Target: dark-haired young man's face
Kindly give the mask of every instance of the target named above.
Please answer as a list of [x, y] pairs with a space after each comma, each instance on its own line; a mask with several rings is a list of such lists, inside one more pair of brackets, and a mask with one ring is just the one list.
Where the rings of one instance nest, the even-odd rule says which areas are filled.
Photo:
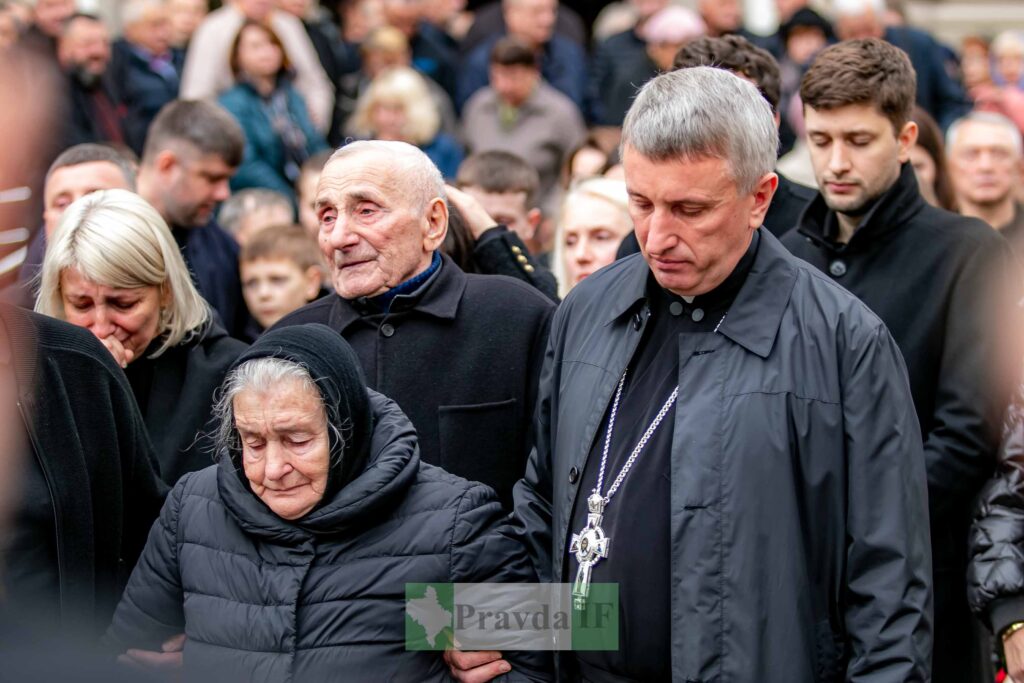
[[531, 94], [539, 81], [540, 75], [537, 69], [522, 65], [490, 64], [490, 84], [501, 100], [510, 106], [515, 107], [522, 105]]
[[542, 218], [539, 208], [527, 206], [527, 192], [489, 192], [478, 186], [469, 185], [461, 188], [468, 194], [475, 198], [496, 223], [501, 223], [516, 233], [523, 241], [528, 242], [533, 239]]
[[882, 114], [874, 104], [855, 104], [826, 110], [818, 110], [805, 105], [806, 135], [819, 190], [830, 209], [849, 216], [860, 216], [870, 208], [876, 199], [890, 189], [899, 177], [901, 164], [909, 160], [910, 151], [917, 139], [917, 125], [909, 121], [897, 135], [889, 119]]
[[199, 227], [208, 223], [218, 205], [230, 196], [229, 180], [236, 170], [215, 154], [177, 154], [167, 149], [158, 156], [156, 167], [160, 175], [160, 192], [164, 195], [159, 203], [163, 209], [164, 217], [172, 226], [189, 227]]

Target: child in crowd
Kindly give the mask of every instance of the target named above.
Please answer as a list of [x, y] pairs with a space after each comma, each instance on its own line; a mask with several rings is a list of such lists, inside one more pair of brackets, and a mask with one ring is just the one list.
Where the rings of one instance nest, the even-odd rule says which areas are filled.
[[284, 195], [273, 190], [260, 188], [250, 188], [233, 193], [222, 205], [218, 215], [218, 222], [235, 240], [243, 248], [251, 236], [269, 226], [292, 224], [294, 217], [294, 210], [290, 199]]
[[323, 264], [317, 244], [300, 225], [285, 225], [267, 228], [254, 234], [242, 248], [240, 256], [240, 270], [244, 298], [251, 314], [262, 329], [267, 329], [287, 314], [318, 298], [322, 294]]

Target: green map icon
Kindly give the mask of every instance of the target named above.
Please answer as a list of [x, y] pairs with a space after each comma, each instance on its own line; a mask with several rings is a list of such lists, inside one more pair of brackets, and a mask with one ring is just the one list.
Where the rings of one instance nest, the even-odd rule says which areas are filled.
[[406, 605], [405, 612], [406, 651], [442, 651], [451, 646], [453, 639], [454, 607], [454, 584], [448, 583], [429, 584], [425, 583], [408, 583], [405, 588]]

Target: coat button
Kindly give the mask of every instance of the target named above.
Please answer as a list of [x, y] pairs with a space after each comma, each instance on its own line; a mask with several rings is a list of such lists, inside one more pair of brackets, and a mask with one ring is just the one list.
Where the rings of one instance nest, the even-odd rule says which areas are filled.
[[526, 256], [522, 254], [519, 254], [516, 258], [519, 263], [524, 264], [528, 263], [528, 260]]
[[703, 309], [699, 308], [695, 308], [691, 314], [691, 318], [694, 322], [698, 322], [702, 321], [705, 316]]
[[521, 248], [515, 245], [511, 245], [511, 251], [515, 254], [521, 254], [522, 252]]
[[832, 276], [837, 277], [841, 277], [847, 273], [847, 265], [841, 260], [834, 260], [829, 265], [829, 271]]
[[669, 308], [669, 312], [674, 316], [678, 316], [682, 314], [684, 309], [683, 304], [677, 301], [675, 301], [670, 304]]
[[535, 269], [532, 265], [528, 264], [524, 266], [523, 267], [524, 271], [529, 274], [534, 272]]
[[574, 466], [570, 469], [569, 474], [569, 480], [570, 484], [574, 484], [578, 482], [579, 476], [579, 472], [578, 468]]
[[395, 332], [395, 328], [389, 323], [384, 323], [380, 328], [380, 333], [385, 337], [389, 338], [393, 336]]

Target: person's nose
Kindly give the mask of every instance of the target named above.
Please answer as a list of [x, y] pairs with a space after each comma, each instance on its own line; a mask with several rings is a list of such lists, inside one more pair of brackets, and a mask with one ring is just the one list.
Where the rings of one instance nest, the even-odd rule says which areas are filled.
[[829, 161], [829, 171], [835, 176], [841, 176], [850, 170], [850, 160], [846, 146], [841, 143], [837, 142], [832, 145]]
[[663, 254], [672, 248], [678, 240], [674, 230], [670, 209], [655, 208], [648, 221], [648, 232], [645, 246], [648, 254]]
[[92, 313], [92, 318], [88, 326], [95, 336], [100, 339], [106, 338], [112, 335], [115, 330], [115, 325], [107, 308], [102, 305], [94, 306]]
[[576, 263], [583, 265], [590, 263], [593, 259], [593, 254], [589, 242], [585, 237], [581, 237], [572, 248], [572, 256]]
[[265, 464], [264, 475], [266, 480], [273, 482], [281, 481], [285, 477], [294, 469], [291, 464], [290, 459], [279, 441], [268, 441], [265, 448]]
[[217, 202], [222, 202], [228, 199], [230, 195], [230, 191], [229, 180], [226, 178], [216, 182], [213, 189], [213, 200]]
[[358, 244], [359, 240], [359, 235], [351, 226], [344, 216], [338, 216], [333, 227], [327, 235], [327, 242], [332, 250], [337, 250], [342, 251], [349, 250]]

